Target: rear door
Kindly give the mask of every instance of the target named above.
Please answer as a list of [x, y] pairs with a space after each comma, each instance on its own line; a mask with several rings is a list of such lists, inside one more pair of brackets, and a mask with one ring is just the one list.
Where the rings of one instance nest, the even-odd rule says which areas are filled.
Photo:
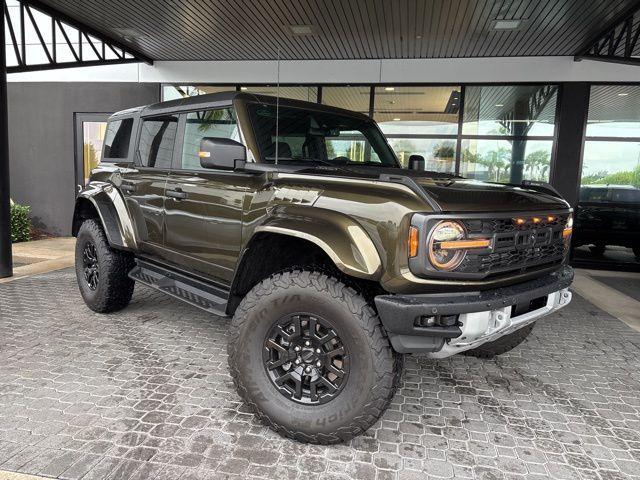
[[166, 115], [141, 119], [138, 140], [134, 156], [134, 162], [135, 168], [123, 174], [121, 189], [125, 198], [127, 206], [137, 232], [141, 251], [165, 259], [165, 251], [163, 247], [164, 230], [165, 188], [172, 161], [178, 125], [178, 115]]
[[255, 175], [228, 170], [206, 169], [201, 167], [199, 153], [200, 143], [203, 137], [225, 138], [241, 141], [236, 115], [232, 107], [226, 107], [186, 113], [181, 116], [181, 129], [182, 139], [175, 158], [175, 163], [167, 182], [165, 247], [170, 251], [171, 261], [224, 284], [230, 283], [240, 250], [243, 202], [246, 193], [255, 182]]

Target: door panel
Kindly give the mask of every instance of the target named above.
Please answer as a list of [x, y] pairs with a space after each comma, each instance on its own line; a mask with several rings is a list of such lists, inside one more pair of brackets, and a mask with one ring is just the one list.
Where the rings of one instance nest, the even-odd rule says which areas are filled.
[[121, 190], [124, 196], [129, 213], [133, 221], [137, 236], [141, 243], [141, 249], [149, 253], [157, 253], [158, 249], [153, 247], [161, 247], [163, 243], [164, 219], [165, 187], [168, 175], [168, 170], [140, 167], [136, 170], [122, 174], [122, 181]]
[[160, 117], [142, 119], [135, 157], [136, 168], [123, 174], [121, 189], [125, 196], [127, 207], [136, 229], [142, 251], [165, 259], [164, 240], [164, 231], [165, 190], [167, 180], [172, 163], [178, 123], [178, 117], [169, 115]]
[[242, 219], [242, 207], [245, 194], [250, 190], [253, 176], [234, 172], [172, 172], [167, 182], [167, 195], [180, 188], [187, 198], [176, 198], [168, 196], [165, 203], [166, 221], [165, 247], [169, 250], [173, 262], [188, 265], [200, 273], [227, 284], [231, 282], [234, 268], [240, 252]]

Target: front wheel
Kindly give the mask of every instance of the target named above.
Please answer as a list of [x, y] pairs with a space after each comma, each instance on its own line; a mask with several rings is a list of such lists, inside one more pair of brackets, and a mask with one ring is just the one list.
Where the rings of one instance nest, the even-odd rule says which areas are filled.
[[245, 297], [236, 311], [231, 325], [228, 349], [230, 370], [239, 394], [263, 422], [282, 435], [304, 442], [327, 444], [342, 442], [360, 434], [373, 425], [385, 410], [393, 397], [401, 371], [402, 357], [393, 351], [375, 311], [360, 294], [336, 279], [318, 272], [294, 270], [273, 275], [254, 287]]

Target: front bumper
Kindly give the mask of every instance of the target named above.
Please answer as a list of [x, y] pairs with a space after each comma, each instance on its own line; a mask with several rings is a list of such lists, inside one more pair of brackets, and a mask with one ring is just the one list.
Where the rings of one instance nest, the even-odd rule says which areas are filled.
[[[515, 285], [484, 291], [441, 294], [396, 295], [382, 295], [375, 297], [375, 303], [380, 317], [394, 349], [400, 353], [425, 353], [434, 358], [444, 358], [479, 346], [484, 343], [492, 341], [521, 328], [567, 305], [571, 299], [571, 293], [567, 290], [573, 279], [573, 270], [567, 265], [554, 273]], [[426, 318], [433, 318], [436, 323], [440, 318], [458, 316], [455, 324], [447, 326], [438, 325], [424, 326]]]

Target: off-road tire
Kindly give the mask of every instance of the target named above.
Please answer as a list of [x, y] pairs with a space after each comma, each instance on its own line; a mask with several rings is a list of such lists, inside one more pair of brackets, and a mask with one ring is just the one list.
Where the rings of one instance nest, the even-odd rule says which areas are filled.
[[[79, 229], [76, 242], [75, 259], [76, 275], [81, 296], [90, 309], [99, 313], [108, 313], [120, 310], [127, 306], [132, 298], [135, 282], [128, 277], [128, 273], [134, 265], [134, 260], [132, 254], [111, 248], [109, 245], [102, 227], [96, 220], [88, 219], [83, 222]], [[83, 253], [88, 241], [94, 245], [97, 259], [98, 279], [97, 288], [92, 291], [84, 275]]]
[[[346, 441], [364, 432], [375, 423], [389, 405], [400, 379], [403, 357], [393, 351], [385, 332], [375, 311], [363, 296], [337, 279], [317, 271], [292, 270], [272, 275], [254, 287], [244, 298], [236, 311], [230, 326], [228, 349], [228, 358], [230, 371], [239, 394], [263, 423], [282, 435], [299, 441], [320, 444], [332, 444]], [[335, 398], [321, 405], [303, 405], [283, 396], [268, 376], [262, 356], [267, 333], [281, 317], [301, 312], [331, 318], [337, 324], [340, 337], [349, 352], [350, 371], [342, 390]]]
[[591, 246], [590, 245], [589, 249], [592, 254], [593, 255], [597, 257], [602, 257], [604, 254], [606, 250], [606, 245], [602, 244], [596, 244]]
[[637, 260], [640, 260], [640, 245], [634, 245], [632, 248], [634, 254]]
[[507, 352], [511, 350], [523, 342], [528, 336], [534, 328], [535, 322], [522, 328], [491, 342], [486, 343], [474, 349], [463, 352], [466, 355], [473, 356], [479, 358], [489, 359]]

